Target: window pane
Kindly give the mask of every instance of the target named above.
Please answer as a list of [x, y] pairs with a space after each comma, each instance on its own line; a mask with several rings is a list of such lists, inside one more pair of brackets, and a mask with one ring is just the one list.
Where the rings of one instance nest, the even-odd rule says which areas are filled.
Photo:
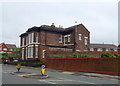
[[82, 40], [82, 34], [79, 34], [79, 40]]
[[59, 35], [58, 39], [60, 44], [61, 42], [62, 44], [62, 35]]
[[2, 49], [6, 51], [8, 49], [6, 48]]

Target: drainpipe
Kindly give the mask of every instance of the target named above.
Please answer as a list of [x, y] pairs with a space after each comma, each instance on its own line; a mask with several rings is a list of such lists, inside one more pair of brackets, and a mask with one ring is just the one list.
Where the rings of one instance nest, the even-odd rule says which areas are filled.
[[[76, 51], [76, 47], [77, 43], [76, 44], [77, 39], [76, 41], [77, 31], [77, 25], [75, 25], [74, 36], [74, 47], [73, 51], [75, 52]], [[77, 21], [74, 22], [77, 23]]]

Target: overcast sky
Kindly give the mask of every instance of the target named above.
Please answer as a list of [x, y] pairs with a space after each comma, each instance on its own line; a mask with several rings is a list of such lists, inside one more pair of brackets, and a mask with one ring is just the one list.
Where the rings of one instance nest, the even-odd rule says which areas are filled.
[[76, 20], [78, 25], [82, 23], [90, 32], [91, 43], [105, 43], [114, 44], [118, 45], [118, 1], [114, 0], [97, 2], [95, 1], [86, 1], [82, 0], [78, 1], [73, 0], [69, 1], [56, 1], [52, 0], [51, 2], [46, 1], [34, 2], [1, 2], [0, 5], [0, 9], [2, 9], [0, 15], [2, 18], [2, 21], [0, 21], [0, 25], [2, 29], [2, 39], [0, 42], [11, 43], [15, 44], [18, 46], [20, 45], [19, 40], [19, 35], [26, 31], [29, 28], [35, 26], [47, 25], [51, 25], [53, 23], [57, 26], [61, 25], [64, 27], [69, 27], [75, 25], [76, 25], [75, 22]]

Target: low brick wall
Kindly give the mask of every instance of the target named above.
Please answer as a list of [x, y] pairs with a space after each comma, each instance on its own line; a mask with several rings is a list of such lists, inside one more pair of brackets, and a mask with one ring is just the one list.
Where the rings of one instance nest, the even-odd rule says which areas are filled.
[[119, 72], [120, 66], [119, 67], [120, 59], [120, 58], [48, 58], [47, 60], [46, 58], [46, 63], [45, 63], [48, 68], [56, 69], [67, 70], [74, 71], [89, 72], [99, 73], [108, 74], [116, 75], [120, 75], [120, 70]]

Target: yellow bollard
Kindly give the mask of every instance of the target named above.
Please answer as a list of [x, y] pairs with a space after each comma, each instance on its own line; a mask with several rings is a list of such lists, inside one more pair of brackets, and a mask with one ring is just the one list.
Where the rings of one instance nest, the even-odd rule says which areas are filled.
[[18, 73], [21, 67], [21, 65], [19, 64], [17, 64], [17, 67]]
[[45, 70], [45, 65], [42, 65], [41, 68], [41, 72], [42, 76], [44, 76], [46, 69]]

